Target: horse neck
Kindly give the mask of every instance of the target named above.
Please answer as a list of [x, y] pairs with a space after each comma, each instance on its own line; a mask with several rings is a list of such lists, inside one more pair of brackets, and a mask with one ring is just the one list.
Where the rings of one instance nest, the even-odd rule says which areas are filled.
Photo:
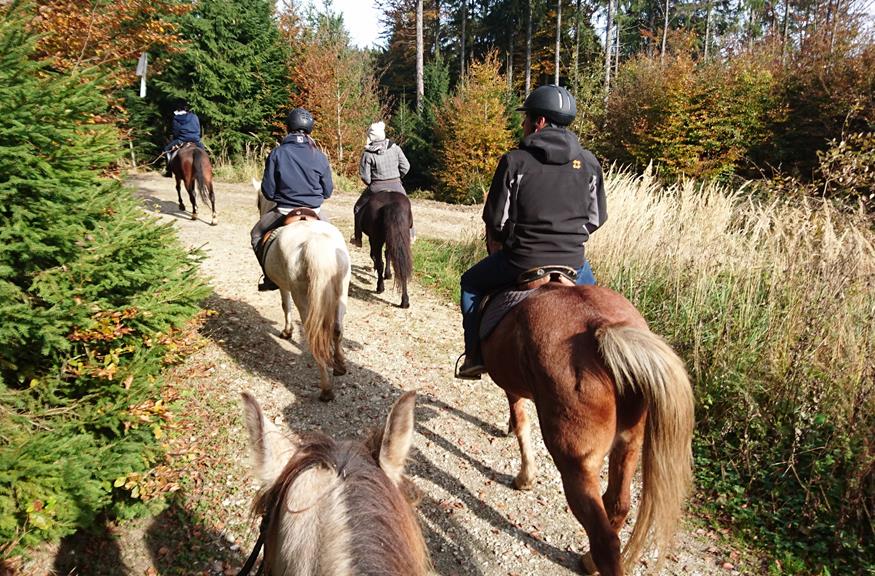
[[[422, 536], [410, 505], [370, 457], [362, 444], [349, 442], [335, 445], [331, 440], [300, 450], [271, 490], [282, 504], [273, 507], [276, 518], [271, 521], [272, 528], [267, 547], [272, 574], [338, 574], [342, 573], [416, 575], [425, 574], [428, 561]], [[386, 547], [386, 542], [393, 542], [394, 546]]]

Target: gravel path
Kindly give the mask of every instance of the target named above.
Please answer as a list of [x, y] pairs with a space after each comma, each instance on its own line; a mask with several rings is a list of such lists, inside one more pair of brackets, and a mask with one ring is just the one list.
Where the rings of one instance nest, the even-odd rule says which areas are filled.
[[[175, 370], [188, 379], [181, 384], [217, 395], [229, 413], [216, 415], [216, 430], [221, 440], [223, 422], [228, 421], [227, 442], [220, 441], [216, 457], [228, 471], [223, 484], [212, 487], [221, 499], [225, 542], [235, 554], [230, 566], [240, 561], [256, 538], [254, 524], [247, 516], [254, 484], [246, 480], [247, 464], [238, 400], [240, 391], [249, 389], [262, 404], [268, 416], [295, 429], [318, 429], [335, 436], [353, 435], [381, 421], [402, 390], [418, 390], [414, 449], [408, 470], [424, 497], [419, 508], [421, 523], [437, 573], [444, 575], [575, 575], [579, 554], [587, 550], [587, 536], [566, 507], [558, 474], [533, 426], [539, 476], [533, 490], [519, 493], [508, 486], [520, 462], [516, 442], [503, 434], [508, 415], [504, 394], [488, 378], [474, 383], [454, 380], [451, 369], [461, 346], [460, 319], [457, 308], [414, 283], [410, 291], [411, 309], [397, 309], [398, 295], [389, 289], [383, 296], [374, 294], [374, 278], [366, 250], [351, 248], [353, 272], [344, 343], [350, 373], [335, 379], [336, 402], [317, 402], [318, 376], [297, 324], [292, 341], [279, 339], [282, 317], [279, 294], [256, 292], [259, 269], [249, 247], [248, 232], [256, 217], [254, 191], [247, 185], [218, 183], [216, 189], [220, 223], [212, 228], [206, 221], [192, 221], [178, 211], [171, 180], [148, 174], [131, 181], [147, 210], [174, 224], [185, 245], [203, 248], [206, 256], [201, 268], [216, 290], [208, 305], [215, 311], [202, 330], [209, 343]], [[691, 527], [681, 535], [679, 548], [663, 574], [749, 574], [737, 565], [736, 553], [727, 550], [710, 530]], [[431, 201], [414, 201], [414, 220], [420, 237], [456, 238], [479, 227], [478, 207], [453, 207]], [[354, 193], [337, 193], [324, 208], [346, 237], [350, 235]], [[131, 574], [149, 574], [148, 556], [132, 551], [122, 551]]]

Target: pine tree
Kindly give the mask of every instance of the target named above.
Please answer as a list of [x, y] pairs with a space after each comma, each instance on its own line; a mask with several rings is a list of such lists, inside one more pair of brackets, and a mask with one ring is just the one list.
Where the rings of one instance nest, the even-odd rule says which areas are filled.
[[283, 46], [274, 16], [274, 4], [268, 0], [205, 0], [194, 4], [194, 10], [180, 18], [182, 36], [190, 43], [182, 53], [171, 55], [165, 71], [154, 80], [166, 113], [175, 99], [184, 97], [200, 116], [207, 138], [221, 150], [232, 154], [242, 150], [247, 142], [268, 140], [287, 107], [292, 87], [288, 79], [287, 48]]
[[124, 492], [113, 491], [113, 480], [146, 470], [160, 454], [152, 427], [134, 416], [134, 408], [157, 397], [156, 384], [165, 351], [162, 335], [191, 318], [205, 290], [195, 276], [195, 262], [172, 239], [172, 230], [145, 217], [140, 206], [116, 179], [105, 178], [121, 148], [115, 128], [98, 122], [108, 108], [97, 85], [86, 78], [53, 73], [47, 64], [33, 60], [35, 37], [24, 29], [31, 16], [17, 3], [2, 9], [0, 24], [0, 318], [0, 532], [0, 541], [29, 545], [46, 538], [56, 538], [86, 524]]

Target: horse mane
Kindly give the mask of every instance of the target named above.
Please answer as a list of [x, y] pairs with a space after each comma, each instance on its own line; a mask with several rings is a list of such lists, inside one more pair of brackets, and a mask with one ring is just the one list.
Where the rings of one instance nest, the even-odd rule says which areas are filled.
[[[416, 493], [412, 483], [405, 478], [400, 490], [377, 465], [382, 430], [371, 434], [366, 442], [352, 441], [336, 442], [328, 436], [315, 432], [302, 436], [298, 449], [273, 484], [257, 496], [252, 509], [254, 514], [262, 516], [270, 514], [265, 550], [276, 550], [279, 534], [280, 518], [282, 514], [295, 514], [304, 511], [288, 509], [287, 496], [293, 484], [303, 473], [312, 468], [334, 470], [341, 479], [339, 486], [350, 513], [347, 519], [351, 538], [349, 554], [358, 574], [398, 574], [411, 575], [426, 574], [430, 567], [426, 546], [413, 511], [411, 495]], [[326, 488], [326, 495], [334, 488]], [[373, 448], [376, 440], [376, 454]]]

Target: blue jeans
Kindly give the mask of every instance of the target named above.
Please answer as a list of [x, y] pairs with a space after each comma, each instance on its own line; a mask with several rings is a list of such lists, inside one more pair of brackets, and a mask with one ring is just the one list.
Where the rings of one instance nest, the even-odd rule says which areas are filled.
[[[521, 273], [525, 271], [514, 266], [508, 261], [506, 253], [502, 251], [498, 251], [480, 261], [463, 274], [460, 281], [461, 289], [461, 298], [460, 305], [463, 318], [463, 328], [466, 354], [471, 353], [479, 349], [479, 341], [477, 312], [480, 302], [485, 295], [502, 287], [510, 287]], [[594, 285], [596, 282], [590, 265], [586, 259], [583, 265], [579, 268], [576, 282], [577, 285]]]

